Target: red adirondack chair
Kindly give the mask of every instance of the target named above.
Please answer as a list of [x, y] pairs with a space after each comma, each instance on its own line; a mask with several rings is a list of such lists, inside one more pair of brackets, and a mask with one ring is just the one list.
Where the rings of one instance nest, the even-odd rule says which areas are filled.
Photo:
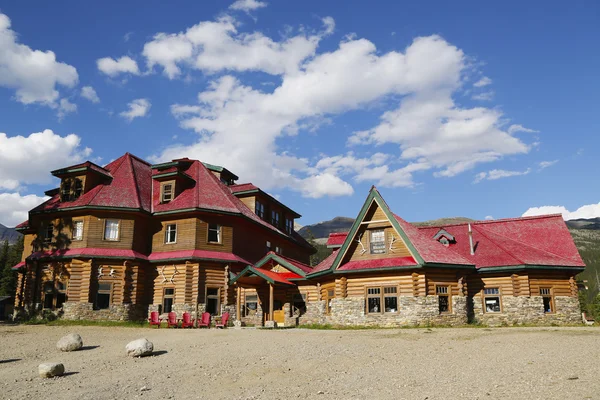
[[159, 329], [162, 321], [162, 320], [163, 319], [159, 318], [159, 313], [155, 311], [152, 311], [149, 320], [148, 318], [150, 327], [151, 326], [156, 324]]
[[198, 321], [198, 326], [199, 328], [204, 327], [210, 328], [211, 317], [210, 313], [206, 312], [203, 312], [201, 316], [201, 320]]
[[168, 322], [168, 327], [173, 327], [177, 328], [178, 326], [178, 321], [177, 316], [175, 312], [169, 312], [168, 315], [167, 324]]
[[182, 318], [182, 323], [181, 327], [184, 328], [193, 327], [195, 319], [192, 319], [190, 313], [184, 312]]
[[229, 313], [228, 312], [224, 312], [221, 318], [221, 323], [215, 325], [216, 328], [226, 328], [227, 326], [228, 321], [229, 317]]

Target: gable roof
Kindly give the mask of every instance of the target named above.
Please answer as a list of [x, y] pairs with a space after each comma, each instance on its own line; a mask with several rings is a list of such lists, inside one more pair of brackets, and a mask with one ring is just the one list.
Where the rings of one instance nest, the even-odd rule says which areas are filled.
[[530, 266], [565, 267], [581, 268], [585, 267], [561, 214], [486, 221], [477, 221], [471, 222], [475, 254], [471, 257], [468, 233], [468, 223], [418, 228], [422, 233], [432, 238], [437, 231], [442, 228], [455, 237], [455, 243], [451, 243], [448, 249], [473, 261], [478, 269], [501, 267]]
[[293, 272], [301, 276], [301, 277], [305, 277], [308, 272], [309, 274], [312, 270], [312, 267], [300, 262], [287, 257], [285, 257], [272, 251], [270, 251], [260, 260], [255, 264], [255, 268], [260, 268], [265, 265], [271, 262], [275, 262], [283, 266]]
[[242, 271], [238, 275], [234, 277], [230, 280], [230, 284], [234, 283], [244, 276], [258, 276], [262, 278], [271, 283], [280, 283], [288, 285], [296, 285], [287, 279], [301, 278], [299, 275], [287, 273], [283, 274], [264, 269], [256, 268], [249, 265]]
[[228, 186], [231, 192], [237, 196], [241, 197], [244, 195], [259, 194], [267, 198], [272, 202], [276, 204], [286, 210], [294, 216], [294, 218], [300, 218], [301, 215], [276, 199], [272, 196], [262, 190], [258, 187], [251, 183], [244, 183], [242, 184], [236, 184]]
[[127, 153], [102, 168], [113, 178], [108, 181], [99, 184], [73, 201], [65, 202], [60, 202], [60, 196], [57, 192], [50, 199], [30, 211], [33, 213], [64, 209], [83, 207], [118, 208], [150, 212], [151, 194], [151, 171], [149, 163], [129, 153]]

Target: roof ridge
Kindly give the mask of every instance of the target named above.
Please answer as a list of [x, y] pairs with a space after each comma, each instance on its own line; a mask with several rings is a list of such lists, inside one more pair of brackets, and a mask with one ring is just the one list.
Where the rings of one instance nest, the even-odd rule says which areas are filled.
[[149, 166], [153, 165], [151, 164], [145, 160], [129, 152], [126, 152], [125, 155], [128, 155], [145, 164]]
[[[519, 258], [514, 255], [513, 254], [498, 243], [490, 238], [487, 234], [481, 231], [481, 229], [477, 229], [478, 233], [485, 237], [491, 243], [500, 249], [511, 258], [516, 260], [517, 261], [521, 264], [525, 265], [525, 262]], [[501, 236], [503, 235], [498, 235]], [[476, 251], [476, 246], [475, 249]]]
[[[552, 252], [521, 241], [516, 239], [510, 238], [500, 233], [492, 232], [488, 233], [493, 234], [501, 237], [507, 240], [509, 240], [519, 244], [536, 250], [542, 252], [546, 253], [567, 261], [571, 262], [571, 260], [562, 256]], [[482, 231], [486, 231], [485, 227]], [[481, 226], [479, 230], [481, 233]], [[513, 257], [518, 259], [515, 255]], [[509, 254], [512, 256], [511, 252]], [[499, 247], [501, 246], [497, 244]], [[521, 260], [519, 259], [519, 261], [523, 261]]]
[[525, 216], [519, 217], [505, 218], [490, 220], [475, 220], [464, 222], [460, 222], [445, 224], [436, 224], [432, 225], [420, 226], [414, 225], [417, 223], [410, 223], [414, 226], [419, 229], [444, 228], [442, 227], [461, 226], [470, 224], [473, 225], [482, 225], [495, 223], [508, 222], [530, 220], [550, 218], [555, 218], [560, 216], [562, 219], [562, 214], [558, 213], [552, 214], [547, 214], [532, 216]]
[[136, 194], [138, 205], [139, 208], [143, 208], [143, 207], [140, 195], [136, 174], [136, 170], [133, 164], [133, 158], [137, 158], [130, 153], [126, 153], [126, 157], [128, 158], [131, 169], [134, 188]]

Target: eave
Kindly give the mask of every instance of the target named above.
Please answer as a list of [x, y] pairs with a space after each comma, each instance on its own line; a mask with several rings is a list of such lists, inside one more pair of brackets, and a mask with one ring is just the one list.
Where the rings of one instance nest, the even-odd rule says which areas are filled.
[[243, 197], [244, 195], [259, 194], [263, 196], [268, 198], [268, 199], [282, 208], [286, 210], [294, 216], [294, 218], [301, 218], [300, 214], [288, 207], [267, 193], [258, 188], [256, 189], [247, 190], [236, 192], [232, 192], [233, 195], [237, 197]]
[[564, 271], [575, 271], [580, 272], [584, 271], [585, 267], [581, 266], [556, 266], [534, 265], [515, 265], [513, 266], [484, 267], [476, 269], [478, 274], [492, 273], [503, 272], [524, 271], [531, 270], [541, 270]]

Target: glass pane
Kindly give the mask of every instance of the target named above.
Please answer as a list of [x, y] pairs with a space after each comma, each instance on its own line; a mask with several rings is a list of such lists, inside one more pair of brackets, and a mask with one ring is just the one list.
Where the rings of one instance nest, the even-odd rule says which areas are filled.
[[218, 293], [219, 289], [217, 288], [207, 288], [207, 296], [218, 296]]
[[381, 300], [378, 296], [373, 298], [368, 298], [368, 312], [371, 313], [377, 313], [381, 311]]
[[175, 289], [173, 288], [165, 288], [164, 291], [164, 293], [166, 296], [171, 295], [171, 296], [175, 294], [174, 293]]
[[551, 297], [543, 297], [544, 312], [547, 313], [551, 313], [552, 311], [552, 306]]
[[77, 221], [74, 223], [73, 234], [73, 238], [77, 239], [81, 239], [83, 235], [83, 221]]
[[105, 240], [118, 240], [119, 222], [114, 220], [107, 220], [105, 223]]
[[336, 292], [332, 289], [329, 289], [327, 292], [328, 297], [332, 298], [333, 296], [334, 298], [335, 293]]
[[488, 295], [489, 294], [499, 294], [499, 288], [487, 288], [485, 289], [484, 290], [484, 294]]
[[208, 239], [209, 242], [216, 242], [216, 243], [220, 242], [219, 237], [220, 230], [220, 226], [216, 224], [209, 224]]
[[370, 232], [370, 254], [382, 254], [386, 252], [385, 237], [384, 230], [376, 230]]
[[46, 282], [44, 285], [44, 290], [43, 288], [44, 293], [52, 293], [54, 289], [52, 282]]
[[58, 292], [56, 298], [56, 308], [61, 308], [63, 304], [66, 300], [66, 294], [64, 293], [62, 293]]
[[384, 293], [388, 294], [397, 293], [397, 287], [385, 287], [384, 289]]
[[439, 296], [439, 312], [441, 313], [445, 312], [449, 312], [449, 297], [447, 296]]
[[97, 296], [96, 300], [96, 304], [98, 309], [106, 309], [110, 307], [110, 294], [98, 293]]
[[499, 312], [501, 311], [500, 306], [500, 298], [498, 297], [486, 297], [485, 300], [485, 308], [486, 312]]
[[380, 290], [382, 289], [378, 288], [369, 288], [367, 290], [369, 295], [370, 294], [380, 294]]
[[110, 291], [111, 289], [111, 284], [109, 283], [99, 283], [98, 288], [99, 291]]
[[394, 296], [395, 297], [386, 297], [384, 298], [385, 304], [385, 312], [396, 312], [397, 310], [397, 304], [398, 298]]
[[45, 294], [44, 299], [44, 308], [48, 308], [49, 309], [53, 308], [53, 301], [54, 297], [52, 293], [48, 293], [50, 294]]
[[448, 294], [448, 287], [446, 286], [437, 286], [436, 289], [436, 294]]
[[168, 298], [164, 298], [163, 301], [163, 313], [168, 313], [172, 311], [173, 299], [174, 298], [170, 297]]

